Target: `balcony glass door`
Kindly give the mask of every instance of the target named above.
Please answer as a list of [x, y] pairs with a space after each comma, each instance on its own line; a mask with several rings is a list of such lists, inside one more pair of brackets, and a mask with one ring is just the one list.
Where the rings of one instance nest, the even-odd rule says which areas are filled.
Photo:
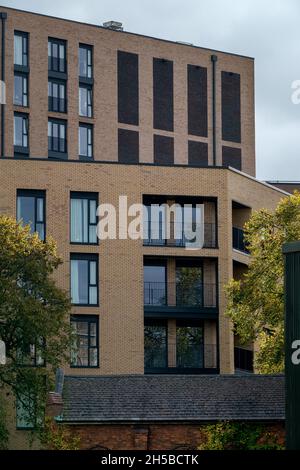
[[149, 305], [158, 306], [166, 304], [166, 294], [167, 296], [166, 287], [166, 267], [163, 265], [145, 265], [144, 268], [144, 304]]
[[177, 367], [182, 369], [187, 368], [204, 368], [204, 354], [203, 331], [203, 326], [199, 324], [200, 325], [187, 325], [186, 323], [178, 321], [176, 329], [176, 359]]

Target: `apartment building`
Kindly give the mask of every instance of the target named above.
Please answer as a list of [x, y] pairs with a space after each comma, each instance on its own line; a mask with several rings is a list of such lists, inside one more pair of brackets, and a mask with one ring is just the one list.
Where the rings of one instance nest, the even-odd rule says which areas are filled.
[[[225, 315], [226, 299], [223, 287], [232, 277], [239, 278], [247, 268], [250, 259], [243, 238], [243, 225], [253, 211], [263, 207], [273, 209], [286, 192], [255, 179], [254, 62], [252, 58], [120, 31], [120, 26], [113, 23], [104, 26], [87, 24], [1, 7], [2, 40], [1, 49], [1, 76], [6, 85], [6, 104], [1, 105], [0, 211], [27, 222], [44, 240], [50, 235], [55, 239], [64, 262], [56, 274], [57, 284], [70, 291], [74, 311], [70, 319], [78, 336], [78, 342], [64, 368], [66, 375], [91, 376], [163, 374], [233, 374], [237, 369], [251, 371], [254, 351], [240, 346]], [[179, 209], [188, 203], [195, 215], [198, 203], [203, 209], [204, 246], [197, 249], [188, 249], [182, 228], [182, 219], [172, 218], [172, 238], [163, 238], [164, 214], [152, 222], [159, 227], [158, 236], [135, 240], [122, 238], [99, 240], [96, 235], [97, 218], [96, 209], [100, 202], [119, 206], [119, 197], [125, 195], [129, 205], [141, 203], [147, 206], [176, 203]], [[17, 418], [13, 425], [23, 429], [26, 424]], [[18, 440], [22, 442], [24, 432], [19, 431]]]

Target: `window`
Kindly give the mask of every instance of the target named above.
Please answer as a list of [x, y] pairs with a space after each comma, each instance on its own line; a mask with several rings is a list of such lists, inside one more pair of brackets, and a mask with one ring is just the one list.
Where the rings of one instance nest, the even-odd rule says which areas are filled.
[[74, 191], [71, 195], [71, 243], [96, 244], [97, 242], [97, 235], [96, 231], [97, 225], [97, 219], [96, 215], [98, 198], [96, 193], [76, 193]]
[[66, 73], [66, 44], [65, 40], [53, 39], [52, 38], [48, 40], [48, 70], [51, 72]]
[[87, 255], [73, 254], [71, 257], [71, 296], [73, 304], [82, 305], [98, 305], [98, 255]]
[[54, 80], [52, 79], [48, 81], [48, 105], [49, 111], [66, 113], [66, 84], [64, 81]]
[[82, 116], [88, 117], [92, 117], [93, 112], [92, 107], [92, 87], [88, 85], [84, 85], [80, 84], [79, 91], [79, 115]]
[[23, 32], [15, 31], [14, 36], [14, 65], [22, 67], [28, 67], [28, 33]]
[[82, 45], [82, 43], [79, 47], [79, 77], [92, 79], [93, 74], [92, 53], [92, 47], [87, 45]]
[[[176, 302], [177, 306], [186, 307], [199, 307], [203, 306], [203, 281], [202, 266], [201, 262], [187, 261], [177, 261], [176, 266]], [[208, 285], [206, 287], [207, 290], [212, 288], [212, 286]], [[207, 291], [207, 295], [211, 295], [211, 293]]]
[[31, 228], [31, 232], [37, 232], [41, 240], [45, 240], [45, 191], [25, 190], [17, 190], [17, 219], [18, 221], [22, 220], [25, 225], [29, 224]]
[[29, 120], [28, 115], [24, 114], [16, 113], [14, 115], [14, 147], [15, 153], [28, 153], [29, 141]]
[[166, 267], [163, 263], [159, 264], [149, 265], [144, 265], [144, 305], [166, 305], [167, 301], [166, 294]]
[[45, 339], [41, 338], [34, 343], [25, 345], [18, 351], [18, 364], [24, 366], [40, 367], [45, 366], [44, 352], [45, 346]]
[[71, 325], [75, 334], [75, 337], [73, 345], [71, 349], [71, 367], [98, 367], [99, 363], [98, 359], [99, 353], [99, 331], [98, 316], [75, 315], [71, 317]]
[[67, 150], [66, 127], [66, 122], [59, 120], [49, 119], [48, 124], [48, 146], [49, 156], [55, 156], [56, 153], [66, 154]]
[[79, 155], [80, 157], [89, 158], [93, 158], [93, 129], [91, 125], [85, 124], [80, 124], [79, 127]]
[[144, 355], [145, 369], [151, 370], [157, 368], [166, 368], [168, 363], [167, 333], [167, 322], [162, 320], [163, 321], [155, 320], [145, 320], [144, 333]]
[[36, 424], [35, 399], [30, 395], [24, 395], [16, 399], [16, 425], [17, 429], [31, 429], [35, 428]]
[[183, 320], [177, 320], [176, 329], [176, 360], [178, 368], [204, 368], [204, 354], [203, 331], [203, 325], [201, 321], [191, 320], [187, 322]]
[[14, 78], [14, 105], [26, 107], [28, 106], [28, 76], [25, 74], [19, 73], [15, 73]]

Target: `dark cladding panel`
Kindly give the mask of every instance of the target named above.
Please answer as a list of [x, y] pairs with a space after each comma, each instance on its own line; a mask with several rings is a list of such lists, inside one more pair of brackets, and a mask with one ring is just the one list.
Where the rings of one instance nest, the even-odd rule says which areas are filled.
[[204, 167], [202, 166], [208, 166], [208, 144], [206, 143], [194, 141], [189, 141], [188, 144], [188, 161], [189, 165]]
[[188, 134], [193, 135], [207, 137], [207, 69], [202, 67], [188, 64]]
[[241, 157], [241, 149], [237, 148], [223, 146], [222, 149], [222, 165], [225, 166], [230, 166], [239, 170], [243, 169], [242, 168]]
[[155, 58], [153, 60], [153, 127], [156, 129], [160, 129], [169, 131], [173, 131], [174, 124], [173, 107], [173, 62], [168, 60]]
[[122, 163], [139, 163], [139, 132], [135, 131], [123, 129], [118, 129], [118, 161]]
[[240, 143], [241, 141], [241, 120], [240, 87], [240, 75], [235, 73], [227, 72], [222, 71], [222, 139], [228, 141]]
[[158, 135], [154, 135], [154, 163], [158, 164], [169, 165], [174, 165], [174, 138], [170, 137]]
[[118, 51], [118, 122], [123, 123], [137, 125], [139, 124], [139, 94], [138, 71], [138, 55], [136, 54], [122, 51]]

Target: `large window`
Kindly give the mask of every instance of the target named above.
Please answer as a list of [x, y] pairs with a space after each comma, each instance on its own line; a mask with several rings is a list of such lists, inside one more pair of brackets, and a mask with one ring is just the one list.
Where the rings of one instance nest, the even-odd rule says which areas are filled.
[[163, 262], [162, 263], [150, 264], [146, 264], [144, 267], [144, 305], [164, 305], [167, 303], [166, 272], [166, 267]]
[[189, 322], [178, 320], [176, 327], [176, 364], [178, 368], [204, 368], [204, 353], [203, 330], [203, 326], [201, 321], [189, 321]]
[[72, 303], [78, 305], [98, 305], [98, 255], [78, 254], [71, 254], [71, 293]]
[[19, 73], [15, 73], [14, 78], [14, 105], [26, 107], [28, 106], [28, 76], [25, 74]]
[[145, 320], [144, 333], [144, 345], [145, 369], [151, 370], [157, 368], [166, 368], [168, 363], [167, 336], [167, 325], [166, 321], [152, 320]]
[[27, 114], [15, 113], [14, 116], [14, 149], [15, 153], [28, 153], [29, 145], [29, 119]]
[[71, 316], [71, 324], [74, 334], [74, 341], [71, 350], [71, 367], [98, 367], [99, 363], [99, 333], [98, 316], [77, 315]]
[[17, 31], [15, 31], [14, 36], [14, 64], [15, 66], [24, 67], [28, 67], [29, 63], [28, 58], [28, 33]]
[[97, 225], [97, 217], [96, 215], [98, 198], [96, 193], [89, 193], [71, 192], [71, 243], [92, 244], [97, 244], [97, 235], [96, 231]]
[[80, 84], [79, 89], [79, 115], [81, 116], [88, 117], [92, 117], [93, 112], [92, 107], [92, 88], [90, 85], [86, 85]]
[[[176, 270], [176, 304], [179, 306], [195, 307], [203, 305], [203, 284], [202, 263], [200, 262], [177, 261]], [[208, 288], [210, 286], [205, 286]]]
[[45, 366], [44, 352], [45, 348], [45, 342], [44, 338], [40, 338], [32, 344], [22, 345], [18, 351], [18, 364], [24, 366], [40, 367]]
[[59, 80], [49, 79], [48, 84], [48, 105], [49, 111], [66, 113], [66, 82]]
[[67, 144], [66, 131], [67, 125], [65, 121], [59, 120], [49, 119], [48, 124], [48, 150], [49, 156], [59, 156], [59, 154], [66, 155], [67, 149]]
[[34, 429], [36, 425], [36, 420], [35, 401], [32, 396], [23, 394], [23, 395], [16, 399], [16, 429], [22, 429], [27, 430]]
[[48, 41], [48, 70], [51, 72], [66, 73], [66, 42], [63, 40], [51, 38]]
[[45, 191], [25, 190], [17, 190], [17, 220], [22, 220], [25, 225], [29, 224], [32, 232], [37, 232], [41, 240], [45, 240]]
[[81, 44], [79, 47], [79, 77], [82, 78], [86, 78], [91, 79], [93, 76], [92, 52], [92, 47], [90, 46]]
[[85, 124], [80, 124], [79, 127], [79, 156], [85, 158], [92, 159], [93, 157], [93, 128], [91, 125]]

